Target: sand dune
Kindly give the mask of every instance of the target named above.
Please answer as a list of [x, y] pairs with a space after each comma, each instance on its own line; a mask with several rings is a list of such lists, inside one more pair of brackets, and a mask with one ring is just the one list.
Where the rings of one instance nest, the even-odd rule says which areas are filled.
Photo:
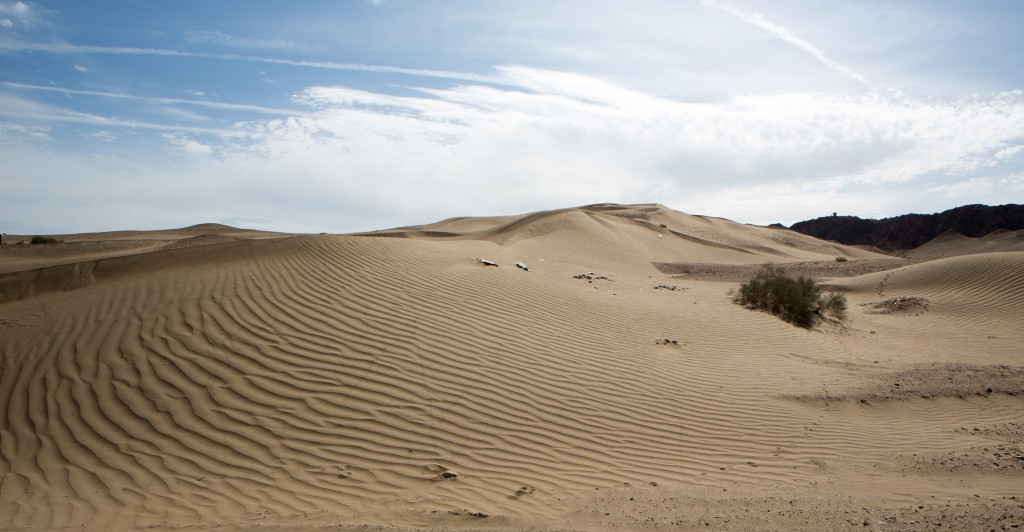
[[30, 244], [32, 236], [24, 235], [4, 235], [5, 246], [0, 247], [0, 274], [24, 270], [45, 268], [50, 266], [100, 260], [105, 258], [131, 255], [159, 250], [168, 247], [192, 246], [224, 241], [230, 239], [254, 239], [284, 237], [288, 234], [235, 228], [219, 224], [200, 224], [186, 228], [154, 231], [123, 231], [96, 233], [45, 235], [61, 242], [55, 244], [39, 245]]
[[829, 243], [788, 230], [745, 225], [718, 218], [688, 215], [657, 205], [629, 206], [602, 204], [578, 208], [539, 212], [525, 215], [488, 218], [455, 218], [432, 224], [370, 233], [366, 235], [492, 242], [505, 251], [528, 258], [543, 258], [573, 265], [600, 264], [648, 272], [652, 262], [676, 262], [687, 259], [724, 264], [754, 264], [768, 261], [791, 262], [802, 260], [831, 260], [840, 255], [856, 259], [884, 258], [888, 256], [837, 244]]
[[982, 237], [972, 238], [953, 232], [948, 232], [943, 234], [915, 249], [902, 253], [905, 257], [915, 259], [935, 259], [961, 255], [996, 252], [1024, 251], [1024, 230], [1011, 231], [1007, 230], [999, 230]]
[[898, 328], [898, 340], [907, 346], [898, 350], [907, 360], [931, 361], [1003, 363], [1022, 364], [1018, 357], [1006, 358], [1005, 353], [1019, 352], [1020, 340], [1017, 334], [1024, 317], [1024, 252], [995, 252], [982, 254], [951, 257], [848, 279], [837, 279], [830, 283], [857, 295], [857, 301], [865, 298], [875, 301], [905, 298], [922, 298], [923, 302], [890, 315], [865, 315], [863, 327], [890, 328], [896, 316], [903, 321]]
[[[188, 241], [211, 228], [135, 254], [0, 275], [0, 521], [13, 527], [284, 526], [480, 527], [609, 529], [675, 527], [751, 528], [749, 509], [774, 512], [776, 525], [830, 528], [863, 518], [863, 509], [893, 508], [901, 523], [919, 505], [925, 514], [945, 504], [967, 502], [977, 520], [996, 519], [973, 498], [979, 493], [1002, 513], [1014, 511], [1024, 468], [972, 468], [969, 476], [938, 463], [953, 451], [969, 466], [989, 457], [970, 448], [995, 441], [1018, 446], [1024, 421], [1019, 365], [1024, 253], [997, 253], [915, 264], [894, 270], [827, 281], [849, 292], [851, 318], [808, 331], [730, 303], [727, 283], [671, 278], [652, 262], [746, 264], [876, 258], [880, 256], [785, 231], [678, 213], [657, 205], [599, 205], [519, 216], [455, 220], [358, 236], [300, 236], [254, 239], [230, 233]], [[1011, 368], [993, 391], [978, 390], [976, 380], [945, 382], [962, 365]], [[871, 305], [898, 294], [928, 299], [928, 310], [875, 314]], [[925, 392], [884, 399], [895, 373]], [[476, 262], [481, 256], [501, 265], [495, 269]]]

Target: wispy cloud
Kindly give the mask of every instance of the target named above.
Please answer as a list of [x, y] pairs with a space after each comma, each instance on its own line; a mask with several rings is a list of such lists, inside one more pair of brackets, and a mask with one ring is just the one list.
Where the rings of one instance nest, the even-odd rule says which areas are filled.
[[75, 111], [55, 106], [48, 105], [7, 94], [0, 93], [0, 116], [32, 122], [53, 123], [71, 123], [88, 125], [107, 128], [124, 128], [144, 130], [182, 132], [192, 134], [200, 134], [215, 135], [225, 137], [239, 137], [239, 132], [229, 129], [224, 129], [171, 125], [105, 116]]
[[48, 140], [52, 138], [51, 133], [53, 128], [42, 126], [29, 126], [21, 124], [6, 123], [0, 122], [0, 141], [20, 141], [25, 139], [40, 140]]
[[186, 152], [194, 154], [199, 154], [204, 155], [213, 153], [213, 149], [210, 145], [201, 143], [195, 140], [180, 135], [168, 134], [164, 134], [163, 137]]
[[[25, 84], [12, 82], [3, 82], [2, 85], [11, 88], [24, 90], [99, 97], [149, 102], [173, 105], [189, 105], [222, 110], [254, 112], [264, 114], [268, 114], [294, 116], [303, 114], [302, 110], [277, 108], [246, 104], [237, 104], [202, 100], [156, 97], [152, 97], [104, 91], [84, 90], [50, 86]], [[202, 91], [196, 91], [197, 95], [204, 95]]]
[[306, 47], [289, 41], [276, 39], [258, 39], [241, 37], [218, 31], [189, 31], [184, 33], [184, 39], [187, 43], [212, 45], [232, 48], [249, 49], [295, 51], [305, 50]]
[[23, 23], [34, 23], [40, 16], [39, 10], [30, 4], [22, 1], [2, 1], [0, 4], [0, 16], [4, 22], [0, 22], [0, 25], [10, 28], [14, 25], [16, 21]]
[[867, 85], [868, 83], [864, 76], [853, 70], [827, 57], [823, 50], [797, 35], [789, 29], [768, 20], [762, 14], [741, 10], [731, 5], [717, 0], [702, 0], [703, 5], [725, 11], [745, 22], [756, 26], [770, 33], [778, 38], [795, 46], [810, 54], [824, 64], [849, 76], [863, 84]]
[[13, 1], [7, 0], [0, 0], [0, 37], [7, 39], [22, 37], [31, 34], [39, 35], [39, 30], [53, 29], [48, 18], [53, 15], [53, 11], [44, 8], [35, 3], [18, 0]]
[[10, 41], [2, 41], [0, 45], [0, 50], [30, 51], [51, 53], [131, 55], [199, 58], [226, 61], [240, 61], [334, 70], [401, 74], [415, 76], [500, 84], [508, 81], [496, 77], [464, 72], [424, 69], [418, 69], [366, 64], [299, 60], [236, 54], [227, 54], [185, 51], [172, 49], [129, 47], [111, 47], [57, 43], [33, 43]]
[[87, 137], [99, 140], [106, 142], [111, 142], [117, 140], [117, 135], [110, 131], [104, 130], [98, 130], [86, 134]]
[[90, 69], [87, 67], [79, 65], [74, 65], [74, 70], [75, 70], [82, 73], [88, 73]]

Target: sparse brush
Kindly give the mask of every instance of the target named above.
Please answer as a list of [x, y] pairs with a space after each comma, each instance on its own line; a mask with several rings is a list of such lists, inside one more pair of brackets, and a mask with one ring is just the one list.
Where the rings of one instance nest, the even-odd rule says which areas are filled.
[[34, 236], [31, 240], [31, 244], [50, 244], [59, 243], [63, 241], [61, 240], [49, 237], [38, 236]]
[[820, 306], [819, 313], [826, 312], [838, 319], [844, 319], [846, 316], [847, 304], [847, 300], [844, 294], [838, 293], [831, 293], [821, 301]]
[[836, 262], [846, 262], [849, 260], [845, 257], [841, 256], [837, 256], [835, 259]]
[[820, 287], [810, 278], [802, 276], [795, 278], [786, 275], [784, 270], [770, 263], [763, 265], [751, 280], [742, 284], [733, 297], [734, 302], [750, 308], [769, 312], [776, 315], [785, 321], [807, 328], [812, 327], [823, 312], [827, 312], [840, 319], [845, 315], [846, 299], [843, 294], [831, 294], [824, 296]]

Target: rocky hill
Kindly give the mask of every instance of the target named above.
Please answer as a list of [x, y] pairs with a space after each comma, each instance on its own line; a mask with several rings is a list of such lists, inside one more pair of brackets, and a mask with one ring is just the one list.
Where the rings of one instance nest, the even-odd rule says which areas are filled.
[[855, 216], [830, 216], [799, 222], [791, 226], [792, 230], [808, 235], [849, 245], [869, 245], [891, 251], [912, 249], [922, 245], [944, 233], [951, 231], [969, 237], [981, 237], [999, 229], [1014, 230], [1024, 229], [1024, 205], [1009, 204], [1000, 206], [970, 205], [959, 207], [935, 214], [911, 214], [877, 220], [860, 218]]

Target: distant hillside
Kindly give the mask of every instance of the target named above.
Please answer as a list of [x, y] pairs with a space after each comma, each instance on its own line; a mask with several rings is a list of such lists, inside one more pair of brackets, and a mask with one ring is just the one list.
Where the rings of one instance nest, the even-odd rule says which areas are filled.
[[855, 216], [830, 216], [799, 222], [791, 226], [792, 230], [808, 235], [849, 245], [868, 245], [891, 251], [912, 249], [922, 245], [944, 233], [951, 231], [972, 238], [982, 237], [997, 230], [1024, 230], [1024, 205], [1008, 204], [999, 206], [971, 205], [959, 207], [935, 214], [911, 214], [877, 220], [860, 218]]

